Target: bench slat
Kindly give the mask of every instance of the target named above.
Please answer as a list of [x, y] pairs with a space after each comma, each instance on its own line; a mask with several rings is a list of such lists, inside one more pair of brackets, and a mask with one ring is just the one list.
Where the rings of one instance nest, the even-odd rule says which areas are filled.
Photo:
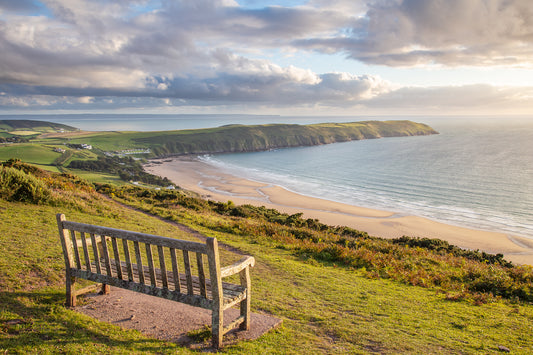
[[[139, 244], [139, 242], [135, 241], [134, 242], [134, 246], [136, 258], [137, 266], [137, 270], [143, 270], [143, 266], [142, 261]], [[139, 274], [138, 272], [139, 281], [141, 284], [145, 284], [144, 272], [141, 272]]]
[[[245, 288], [241, 286], [224, 282], [222, 283], [223, 295], [223, 300], [224, 308], [229, 308], [245, 298]], [[205, 298], [212, 299], [212, 296], [210, 290], [210, 279], [205, 280], [208, 287], [207, 290], [206, 295], [202, 295], [199, 277], [195, 276], [191, 276], [193, 290], [193, 294], [186, 293], [189, 295], [193, 295], [200, 296]], [[111, 265], [114, 271], [116, 270], [118, 264], [124, 266], [125, 262], [118, 263], [114, 260], [111, 260]], [[167, 274], [169, 281], [169, 290], [174, 291], [170, 288], [174, 286], [174, 282], [169, 280], [172, 279], [170, 270]], [[156, 269], [157, 280], [161, 283], [162, 276], [162, 272], [160, 269]], [[144, 266], [142, 272], [148, 279], [150, 271], [148, 267]], [[186, 279], [186, 275], [180, 273], [179, 277], [184, 283]], [[134, 270], [136, 274], [140, 274], [140, 273], [134, 264]], [[97, 281], [100, 282], [104, 282], [104, 279]], [[140, 283], [133, 281], [133, 283]], [[96, 275], [95, 273], [91, 273]]]
[[81, 270], [73, 269], [73, 276], [82, 278], [96, 282], [104, 283], [109, 285], [131, 290], [137, 292], [169, 299], [194, 306], [208, 309], [212, 309], [212, 300], [199, 296], [180, 293], [167, 289], [163, 289], [148, 285], [138, 283], [130, 281], [122, 280], [102, 274], [93, 273], [85, 270]]
[[122, 271], [120, 256], [117, 242], [116, 237], [111, 237], [112, 246], [113, 250], [114, 258], [118, 263], [118, 266], [116, 270], [117, 276], [118, 278], [122, 280], [124, 279]]
[[172, 264], [172, 278], [174, 282], [174, 290], [178, 292], [181, 292], [181, 287], [180, 282], [179, 271], [177, 262], [177, 258], [176, 251], [174, 248], [170, 248], [170, 253]]
[[146, 243], [145, 246], [146, 253], [147, 257], [147, 262], [149, 270], [149, 276], [151, 284], [151, 285], [156, 286], [155, 268], [154, 263], [152, 252], [151, 245]]
[[85, 263], [87, 268], [87, 270], [92, 271], [88, 248], [87, 243], [86, 237], [84, 232], [81, 232], [80, 235], [82, 245], [85, 259]]
[[158, 246], [159, 266], [160, 264], [162, 286], [165, 288], [168, 288], [168, 281], [166, 265], [163, 247], [162, 246]]
[[70, 236], [72, 241], [75, 259], [77, 267], [77, 268], [81, 269], [81, 264], [78, 246], [75, 231], [71, 230], [70, 231]]
[[200, 293], [201, 295], [206, 296], [206, 292], [205, 275], [203, 261], [203, 254], [201, 253], [196, 253], [197, 264], [198, 270], [199, 281]]
[[190, 262], [189, 253], [187, 250], [183, 250], [184, 269], [186, 277], [186, 281], [187, 289], [188, 294], [193, 294], [193, 290], [192, 275]]
[[106, 238], [103, 236], [102, 235], [101, 244], [103, 257], [104, 259], [104, 263], [106, 270], [108, 276], [113, 276], [111, 269], [109, 253], [107, 245]]
[[122, 241], [126, 265], [126, 267], [128, 275], [128, 280], [133, 281], [134, 279], [130, 253], [129, 247], [128, 240], [124, 239]]
[[95, 260], [95, 262], [96, 272], [100, 274], [101, 272], [100, 258], [99, 256], [98, 247], [96, 241], [95, 235], [94, 233], [90, 233], [90, 237], [92, 242], [93, 253]]

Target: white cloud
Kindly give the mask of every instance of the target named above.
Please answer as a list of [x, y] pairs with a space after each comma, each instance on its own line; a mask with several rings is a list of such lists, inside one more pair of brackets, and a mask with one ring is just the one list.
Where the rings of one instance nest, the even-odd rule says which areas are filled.
[[85, 104], [89, 104], [94, 102], [94, 97], [86, 96], [82, 97], [79, 97], [77, 100], [77, 102]]

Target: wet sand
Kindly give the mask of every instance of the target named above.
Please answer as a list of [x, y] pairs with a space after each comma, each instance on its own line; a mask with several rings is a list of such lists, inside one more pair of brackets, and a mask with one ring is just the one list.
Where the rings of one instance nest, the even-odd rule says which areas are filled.
[[531, 239], [494, 232], [470, 229], [446, 224], [415, 216], [398, 214], [393, 212], [369, 209], [302, 195], [289, 191], [279, 186], [249, 180], [229, 174], [192, 157], [179, 157], [179, 158], [155, 160], [145, 166], [145, 170], [153, 174], [166, 177], [182, 188], [195, 192], [207, 199], [222, 201], [230, 200], [237, 204], [249, 204], [271, 208], [290, 214], [302, 212], [305, 218], [315, 218], [326, 224], [347, 226], [384, 238], [394, 238], [403, 236], [437, 238], [445, 240], [460, 247], [474, 250], [478, 249], [492, 254], [503, 253], [506, 259], [516, 263], [533, 265], [533, 240]]

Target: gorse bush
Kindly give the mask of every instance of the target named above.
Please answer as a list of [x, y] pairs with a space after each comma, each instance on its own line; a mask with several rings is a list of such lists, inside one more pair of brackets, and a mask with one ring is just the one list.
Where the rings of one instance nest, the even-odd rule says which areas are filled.
[[491, 264], [498, 264], [504, 266], [512, 266], [512, 263], [507, 261], [503, 258], [503, 254], [490, 254], [483, 252], [462, 249], [456, 246], [450, 244], [446, 241], [438, 239], [428, 238], [415, 238], [404, 236], [400, 238], [393, 239], [392, 243], [415, 247], [419, 247], [437, 252], [437, 253], [452, 254], [456, 256], [462, 256], [482, 262], [487, 262]]
[[0, 198], [10, 201], [14, 201], [42, 205], [58, 206], [63, 206], [89, 212], [104, 211], [108, 208], [102, 202], [102, 196], [96, 192], [92, 184], [74, 175], [66, 173], [59, 174], [45, 171], [31, 165], [24, 163], [17, 159], [11, 159], [0, 164]]
[[0, 166], [0, 193], [3, 198], [10, 201], [28, 202], [29, 203], [40, 204], [49, 203], [52, 194], [50, 190], [43, 181], [21, 170], [10, 167]]

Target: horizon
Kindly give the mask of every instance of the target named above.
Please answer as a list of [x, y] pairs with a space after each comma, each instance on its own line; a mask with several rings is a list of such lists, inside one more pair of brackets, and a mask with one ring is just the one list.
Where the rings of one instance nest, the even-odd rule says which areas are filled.
[[529, 34], [533, 32], [533, 10], [526, 1], [480, 0], [473, 2], [425, 0], [369, 1], [349, 1], [295, 0], [291, 1], [233, 0], [178, 1], [146, 0], [119, 3], [108, 1], [27, 0], [20, 2], [0, 2], [1, 37], [0, 114], [209, 114], [252, 114], [290, 116], [326, 116], [501, 115], [526, 115], [533, 112], [533, 49]]

